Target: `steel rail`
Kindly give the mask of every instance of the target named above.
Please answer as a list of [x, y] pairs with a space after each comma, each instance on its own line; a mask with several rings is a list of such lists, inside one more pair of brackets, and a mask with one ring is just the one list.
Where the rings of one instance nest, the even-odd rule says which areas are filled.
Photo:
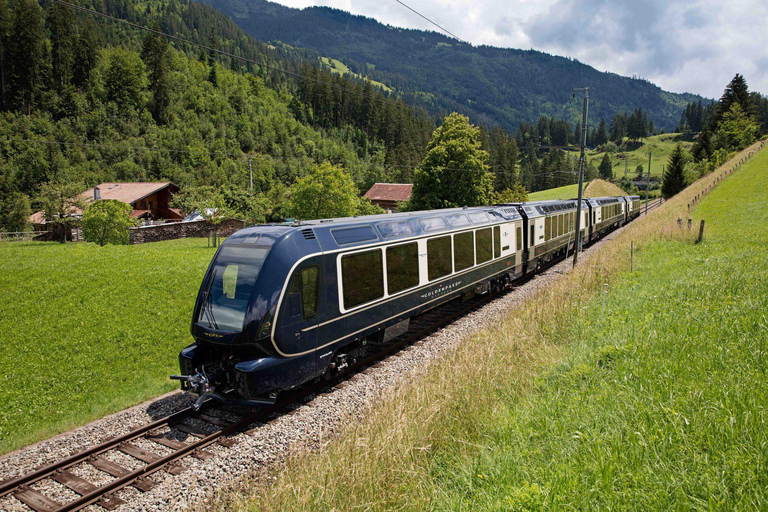
[[107, 440], [95, 446], [73, 454], [62, 460], [38, 469], [33, 472], [0, 483], [0, 497], [7, 495], [22, 486], [31, 484], [48, 477], [61, 470], [66, 469], [86, 460], [92, 456], [98, 455], [116, 447], [125, 442], [141, 437], [148, 432], [183, 418], [194, 412], [193, 407], [189, 407], [116, 437]]

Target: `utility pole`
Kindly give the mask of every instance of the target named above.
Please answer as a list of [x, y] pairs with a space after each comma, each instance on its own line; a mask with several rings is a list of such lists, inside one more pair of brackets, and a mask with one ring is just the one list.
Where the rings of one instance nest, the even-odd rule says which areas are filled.
[[653, 153], [649, 152], [648, 176], [647, 182], [646, 193], [645, 214], [647, 215], [648, 211], [649, 193], [650, 186], [651, 170], [651, 160], [652, 154]]
[[573, 263], [574, 268], [577, 263], [579, 253], [581, 249], [581, 211], [583, 191], [583, 178], [585, 166], [585, 152], [588, 129], [587, 123], [588, 117], [588, 106], [589, 98], [588, 94], [589, 88], [578, 88], [574, 89], [573, 97], [575, 97], [575, 91], [584, 91], [583, 107], [582, 136], [580, 154], [580, 163], [578, 183], [578, 194], [575, 226], [576, 234]]

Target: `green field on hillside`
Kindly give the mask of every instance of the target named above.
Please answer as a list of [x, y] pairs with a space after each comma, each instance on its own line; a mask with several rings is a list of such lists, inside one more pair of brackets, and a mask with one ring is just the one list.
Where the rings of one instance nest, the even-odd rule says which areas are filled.
[[496, 415], [487, 427], [487, 444], [474, 458], [436, 468], [437, 509], [514, 510], [560, 507], [582, 509], [620, 509], [630, 504], [637, 509], [764, 509], [768, 504], [766, 405], [768, 401], [766, 354], [768, 350], [768, 212], [768, 190], [762, 185], [768, 177], [768, 152], [764, 152], [754, 162], [718, 187], [692, 214], [706, 220], [705, 242], [698, 246], [686, 241], [663, 241], [645, 247], [633, 274], [626, 274], [607, 291], [604, 313], [600, 297], [583, 309], [571, 335], [580, 341], [571, 346], [563, 362], [535, 382], [535, 392]]
[[[528, 195], [528, 201], [534, 201], [577, 198], [578, 194], [578, 185], [575, 184], [534, 192]], [[612, 183], [599, 179], [587, 183], [584, 192], [584, 197], [598, 197], [622, 195], [627, 194], [621, 189]]]
[[367, 80], [374, 86], [389, 93], [395, 90], [379, 81], [371, 80], [357, 73], [353, 72], [342, 62], [336, 59], [325, 57], [320, 57], [321, 62], [329, 68], [332, 73], [341, 75], [348, 74], [359, 80]]
[[0, 454], [95, 419], [178, 387], [167, 376], [177, 371], [178, 351], [192, 341], [189, 331], [192, 310], [198, 288], [215, 249], [207, 247], [206, 239], [186, 239], [133, 246], [99, 246], [89, 243], [60, 244], [56, 243], [12, 242], [0, 243], [0, 287], [4, 295], [0, 316], [1, 339], [0, 364], [4, 380], [0, 393]]
[[[643, 140], [643, 144], [631, 150], [615, 153], [610, 157], [613, 164], [614, 178], [618, 180], [625, 175], [625, 162], [626, 164], [626, 174], [631, 180], [637, 176], [636, 169], [638, 164], [643, 166], [644, 172], [648, 172], [649, 152], [651, 156], [651, 176], [662, 177], [662, 166], [666, 165], [669, 157], [678, 142], [682, 144], [683, 148], [689, 151], [694, 143], [677, 133], [671, 133], [649, 137]], [[592, 163], [597, 169], [606, 152], [587, 151], [587, 161]]]
[[[694, 226], [706, 219], [704, 243], [695, 243], [695, 231], [677, 227], [676, 218], [687, 214], [686, 205], [718, 176], [713, 174], [697, 182], [647, 217], [643, 217], [560, 280], [544, 288], [505, 319], [474, 338], [466, 339], [452, 356], [434, 363], [424, 376], [397, 389], [313, 457], [298, 453], [277, 476], [256, 484], [243, 503], [242, 494], [222, 499], [221, 508], [256, 510], [634, 510], [762, 510], [768, 508], [768, 384], [766, 358], [768, 351], [768, 202], [768, 150], [764, 150], [720, 184], [693, 209]], [[634, 241], [634, 269], [630, 273], [629, 244]]]

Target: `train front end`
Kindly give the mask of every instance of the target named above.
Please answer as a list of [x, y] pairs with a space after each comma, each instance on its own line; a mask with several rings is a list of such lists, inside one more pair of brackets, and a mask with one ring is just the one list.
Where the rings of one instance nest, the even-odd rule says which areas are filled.
[[181, 375], [172, 375], [171, 379], [180, 380], [182, 389], [199, 395], [194, 407], [198, 408], [209, 398], [225, 403], [254, 406], [274, 403], [276, 394], [280, 390], [292, 387], [293, 371], [286, 371], [287, 360], [276, 352], [271, 339], [273, 322], [281, 291], [297, 256], [292, 235], [296, 230], [283, 225], [249, 227], [239, 231], [228, 238], [217, 251], [205, 275], [196, 300], [191, 326], [194, 343], [182, 350], [179, 357]]

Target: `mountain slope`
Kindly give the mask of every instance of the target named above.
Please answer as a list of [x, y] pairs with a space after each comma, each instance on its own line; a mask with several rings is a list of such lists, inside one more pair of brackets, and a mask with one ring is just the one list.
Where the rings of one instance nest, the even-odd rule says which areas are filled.
[[647, 110], [657, 127], [669, 130], [675, 129], [686, 102], [701, 99], [696, 95], [668, 93], [647, 81], [601, 72], [577, 61], [532, 50], [504, 49], [486, 46], [470, 46], [434, 32], [398, 28], [384, 25], [372, 19], [325, 7], [312, 7], [299, 10], [263, 0], [202, 0], [231, 17], [240, 26], [261, 41], [276, 41], [316, 50], [322, 54], [341, 61], [353, 71], [385, 83], [402, 93], [412, 95], [438, 114], [452, 110], [458, 110], [471, 116], [473, 121], [491, 125], [498, 124], [508, 130], [515, 129], [522, 120], [533, 121], [543, 114], [565, 118], [573, 122], [580, 120], [581, 103], [570, 98], [573, 87], [590, 87], [590, 115], [592, 119], [607, 119], [621, 111], [631, 111], [638, 107]]

